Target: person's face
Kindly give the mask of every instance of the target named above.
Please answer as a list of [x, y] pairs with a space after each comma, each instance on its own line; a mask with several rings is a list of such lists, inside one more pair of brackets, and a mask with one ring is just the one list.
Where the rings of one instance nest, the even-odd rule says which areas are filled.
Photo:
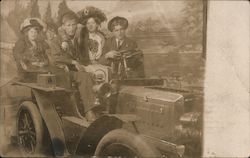
[[93, 32], [97, 31], [98, 26], [99, 26], [96, 22], [94, 18], [89, 18], [87, 21], [86, 26], [89, 32]]
[[38, 30], [35, 28], [33, 27], [29, 29], [27, 33], [29, 40], [33, 41], [37, 39], [38, 35]]
[[64, 22], [63, 27], [67, 35], [72, 36], [74, 36], [77, 28], [77, 23], [75, 19], [70, 19], [72, 20], [68, 20]]
[[125, 34], [126, 32], [124, 28], [120, 25], [115, 25], [117, 26], [114, 26], [113, 32], [116, 38], [120, 40], [123, 40], [125, 38]]
[[47, 30], [46, 35], [46, 36], [48, 40], [52, 40], [53, 39], [55, 35], [54, 31], [50, 30]]

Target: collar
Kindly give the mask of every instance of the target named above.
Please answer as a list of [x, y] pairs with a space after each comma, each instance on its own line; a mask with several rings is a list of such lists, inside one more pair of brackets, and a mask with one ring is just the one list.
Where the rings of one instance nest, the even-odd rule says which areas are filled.
[[120, 40], [116, 38], [115, 39], [118, 44], [118, 40], [119, 41], [122, 43], [123, 43], [125, 39], [121, 40]]

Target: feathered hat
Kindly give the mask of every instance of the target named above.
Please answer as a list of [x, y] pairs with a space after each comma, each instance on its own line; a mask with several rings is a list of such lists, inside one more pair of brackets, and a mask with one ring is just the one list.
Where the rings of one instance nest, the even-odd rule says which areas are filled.
[[22, 32], [27, 28], [32, 27], [36, 27], [40, 30], [42, 30], [44, 26], [44, 25], [41, 21], [40, 19], [36, 18], [28, 18], [24, 20], [20, 27], [20, 31]]
[[101, 23], [107, 20], [107, 18], [103, 11], [95, 7], [91, 6], [88, 6], [86, 7], [77, 13], [79, 17], [79, 22], [84, 25], [85, 25], [88, 19], [92, 17], [97, 18], [98, 18], [100, 23]]

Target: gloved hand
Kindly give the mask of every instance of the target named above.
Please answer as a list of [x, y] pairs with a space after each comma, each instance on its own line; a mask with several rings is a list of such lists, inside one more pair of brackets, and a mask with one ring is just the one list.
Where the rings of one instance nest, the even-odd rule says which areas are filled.
[[65, 52], [67, 49], [69, 49], [69, 44], [66, 42], [62, 42], [61, 47]]

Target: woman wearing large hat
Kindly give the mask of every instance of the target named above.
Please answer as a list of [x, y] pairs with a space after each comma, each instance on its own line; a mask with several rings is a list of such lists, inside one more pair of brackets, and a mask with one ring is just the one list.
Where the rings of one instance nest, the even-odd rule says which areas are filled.
[[80, 34], [80, 39], [79, 44], [80, 48], [79, 48], [84, 55], [86, 63], [86, 65], [89, 64], [93, 64], [98, 63], [99, 60], [102, 55], [102, 50], [104, 46], [105, 40], [104, 34], [100, 31], [100, 27], [103, 22], [107, 20], [106, 16], [100, 9], [90, 6], [89, 6], [78, 12], [79, 18], [79, 22], [84, 26], [85, 26], [82, 30]]
[[48, 65], [48, 59], [45, 53], [46, 49], [48, 49], [49, 48], [46, 42], [40, 38], [39, 39], [39, 34], [42, 29], [43, 29], [43, 25], [42, 23], [39, 19], [35, 18], [28, 18], [23, 21], [23, 22], [20, 27], [21, 36], [15, 44], [15, 45], [13, 49], [13, 54], [16, 61], [19, 74], [21, 75], [25, 72], [34, 72], [42, 70], [42, 69]]

